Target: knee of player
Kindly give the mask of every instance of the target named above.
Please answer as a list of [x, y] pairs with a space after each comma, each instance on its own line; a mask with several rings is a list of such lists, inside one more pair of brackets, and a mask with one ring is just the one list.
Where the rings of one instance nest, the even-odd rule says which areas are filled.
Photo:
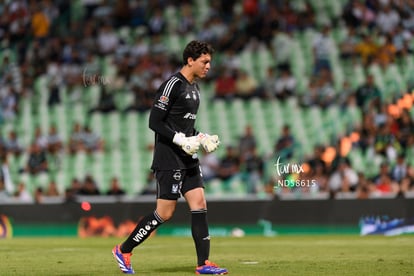
[[165, 222], [171, 219], [174, 213], [174, 210], [157, 210], [157, 212], [161, 219]]

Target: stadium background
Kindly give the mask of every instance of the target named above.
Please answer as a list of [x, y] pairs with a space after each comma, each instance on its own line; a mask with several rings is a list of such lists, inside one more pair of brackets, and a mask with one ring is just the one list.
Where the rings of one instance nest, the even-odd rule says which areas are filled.
[[[246, 126], [251, 125], [256, 139], [257, 151], [264, 164], [255, 192], [249, 191], [250, 172], [242, 161], [234, 178], [224, 181], [216, 177], [207, 183], [208, 197], [225, 201], [232, 198], [243, 199], [340, 199], [412, 197], [414, 153], [413, 133], [414, 63], [413, 17], [414, 7], [410, 1], [304, 1], [201, 1], [6, 1], [0, 4], [1, 15], [1, 125], [3, 190], [1, 199], [5, 204], [25, 203], [62, 204], [67, 201], [73, 179], [77, 178], [81, 185], [88, 176], [97, 187], [101, 198], [93, 197], [92, 201], [105, 201], [112, 177], [117, 177], [126, 194], [125, 200], [140, 200], [139, 194], [152, 193], [149, 168], [152, 156], [151, 147], [153, 134], [148, 128], [148, 101], [163, 77], [179, 68], [181, 51], [189, 40], [199, 38], [210, 41], [216, 49], [212, 71], [208, 79], [200, 83], [203, 99], [197, 119], [198, 128], [209, 133], [218, 133], [223, 145], [216, 154], [218, 158], [223, 157], [228, 145], [237, 148]], [[336, 163], [345, 158], [353, 171], [359, 173], [359, 181], [351, 190], [346, 183], [337, 192], [326, 185], [317, 189], [287, 188], [275, 189], [277, 177], [274, 165], [280, 156], [285, 163], [303, 165], [307, 172], [301, 175], [288, 175], [284, 178], [309, 180], [316, 176], [311, 161], [318, 160], [314, 149], [322, 149], [320, 158], [326, 166], [322, 177], [326, 182], [336, 171]], [[22, 171], [29, 162], [31, 143], [45, 140], [34, 135], [36, 127], [45, 136], [53, 124], [65, 148], [55, 153], [45, 150], [48, 164], [48, 172], [30, 173]], [[217, 98], [216, 85], [220, 77], [234, 71], [248, 73], [258, 85], [257, 96], [247, 98], [236, 94], [231, 97]], [[67, 148], [75, 123], [89, 126], [94, 134], [89, 137], [98, 150], [92, 152], [80, 151], [70, 154]], [[287, 66], [297, 85], [291, 95], [282, 99], [273, 95], [274, 83]], [[362, 105], [356, 102], [356, 92], [370, 73], [380, 93], [380, 104], [368, 98]], [[281, 136], [284, 124], [289, 125], [295, 141], [292, 155], [276, 148], [275, 144]], [[385, 30], [383, 21], [376, 21], [387, 3], [398, 16], [398, 23]], [[400, 154], [410, 166], [404, 179], [392, 179], [392, 171]], [[375, 182], [384, 161], [389, 165], [389, 179], [383, 183]], [[13, 152], [16, 148], [8, 136], [15, 131], [21, 146], [20, 155]], [[316, 43], [322, 48], [328, 45], [327, 52], [315, 57], [312, 46]], [[366, 36], [373, 38], [368, 51], [360, 45]], [[49, 186], [57, 187], [57, 195], [49, 196]], [[386, 48], [385, 37], [390, 37], [394, 47]], [[123, 112], [134, 103], [135, 111]], [[384, 134], [381, 129], [384, 122], [389, 127]], [[324, 38], [322, 32], [328, 28], [328, 36]], [[408, 113], [408, 122], [402, 120]], [[406, 217], [413, 213], [402, 212]]]

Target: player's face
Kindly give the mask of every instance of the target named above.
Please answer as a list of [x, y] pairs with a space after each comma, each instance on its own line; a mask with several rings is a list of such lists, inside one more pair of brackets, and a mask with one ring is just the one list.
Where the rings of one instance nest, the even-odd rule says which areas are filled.
[[194, 75], [199, 78], [204, 78], [207, 74], [210, 68], [211, 64], [211, 55], [209, 54], [202, 54], [201, 56], [192, 62], [192, 67]]

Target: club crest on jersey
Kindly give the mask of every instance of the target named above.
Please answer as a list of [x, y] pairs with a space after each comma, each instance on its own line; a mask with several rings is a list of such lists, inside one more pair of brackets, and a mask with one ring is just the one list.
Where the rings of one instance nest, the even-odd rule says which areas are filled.
[[193, 99], [196, 100], [197, 100], [197, 97], [195, 91], [192, 91], [193, 95]]
[[178, 193], [179, 189], [179, 184], [178, 183], [176, 184], [172, 184], [171, 193], [175, 194]]
[[166, 104], [169, 102], [169, 98], [166, 96], [162, 95], [159, 99], [159, 102]]

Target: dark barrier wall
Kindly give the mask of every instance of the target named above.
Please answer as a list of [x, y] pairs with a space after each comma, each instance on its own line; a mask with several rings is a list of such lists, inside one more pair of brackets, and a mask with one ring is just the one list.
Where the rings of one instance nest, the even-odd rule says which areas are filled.
[[[387, 215], [391, 217], [408, 218], [414, 217], [414, 199], [371, 199], [367, 200], [298, 200], [287, 201], [271, 200], [227, 201], [213, 201], [208, 202], [209, 222], [213, 224], [228, 224], [241, 223], [245, 224], [256, 223], [261, 219], [268, 220], [275, 224], [340, 224], [345, 225], [356, 224], [361, 216], [372, 215]], [[133, 202], [129, 203], [92, 203], [90, 212], [82, 210], [80, 203], [21, 205], [0, 205], [0, 213], [10, 217], [14, 223], [77, 223], [82, 216], [100, 216], [108, 215], [112, 217], [116, 223], [129, 219], [136, 219], [152, 211], [155, 207], [155, 203], [141, 202]], [[179, 202], [171, 223], [189, 223], [190, 215], [187, 205], [183, 202]]]

